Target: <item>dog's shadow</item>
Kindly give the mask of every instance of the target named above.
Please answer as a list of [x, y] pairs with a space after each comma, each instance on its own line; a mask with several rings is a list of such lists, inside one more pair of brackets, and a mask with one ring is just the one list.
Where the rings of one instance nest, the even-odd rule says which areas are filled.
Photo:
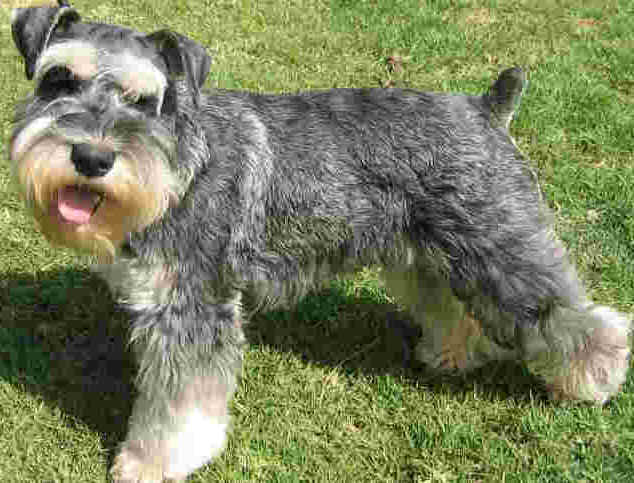
[[[0, 377], [12, 383], [19, 384], [101, 435], [103, 446], [110, 451], [123, 439], [134, 396], [135, 365], [127, 340], [127, 317], [115, 305], [105, 284], [88, 272], [73, 270], [50, 271], [38, 279], [16, 276], [0, 281], [0, 300], [3, 308], [0, 314]], [[363, 295], [355, 296], [345, 294], [341, 286], [334, 286], [307, 296], [294, 309], [254, 315], [244, 329], [250, 345], [263, 344], [276, 350], [290, 353], [314, 364], [340, 368], [350, 373], [392, 374], [404, 383], [423, 384], [433, 392], [441, 385], [458, 394], [471, 391], [476, 384], [479, 390], [494, 397], [526, 400], [540, 384], [520, 366], [513, 364], [493, 364], [462, 377], [439, 376], [414, 363], [408, 364], [403, 341], [403, 331], [385, 321], [393, 319], [395, 307]], [[545, 392], [538, 389], [537, 397], [545, 397]]]
[[111, 449], [124, 437], [133, 395], [134, 362], [126, 341], [125, 315], [117, 310], [106, 286], [87, 271], [69, 270], [56, 270], [39, 274], [37, 279], [20, 275], [11, 276], [0, 282], [0, 299], [3, 309], [0, 315], [0, 377], [22, 386], [55, 407], [60, 407], [67, 415], [99, 433], [105, 447]]

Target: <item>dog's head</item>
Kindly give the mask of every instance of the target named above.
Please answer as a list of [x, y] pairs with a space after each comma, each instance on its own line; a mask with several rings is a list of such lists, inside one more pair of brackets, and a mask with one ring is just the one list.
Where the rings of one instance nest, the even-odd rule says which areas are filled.
[[34, 90], [19, 110], [10, 144], [10, 155], [20, 189], [46, 236], [54, 242], [87, 250], [99, 255], [112, 255], [130, 232], [140, 231], [162, 216], [170, 205], [178, 200], [186, 187], [186, 179], [177, 160], [175, 121], [181, 109], [196, 107], [202, 86], [208, 74], [211, 60], [203, 47], [184, 36], [168, 31], [160, 31], [149, 35], [120, 26], [81, 22], [79, 14], [64, 0], [59, 0], [59, 6], [15, 9], [12, 18], [13, 39], [25, 61], [27, 78], [35, 83]]

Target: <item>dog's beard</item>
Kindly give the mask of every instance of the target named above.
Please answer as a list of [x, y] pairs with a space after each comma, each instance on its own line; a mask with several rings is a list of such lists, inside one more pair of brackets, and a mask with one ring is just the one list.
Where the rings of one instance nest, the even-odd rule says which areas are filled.
[[171, 204], [177, 200], [181, 191], [178, 180], [171, 172], [164, 147], [158, 146], [142, 136], [130, 136], [123, 145], [117, 146], [116, 140], [103, 140], [114, 145], [117, 154], [113, 169], [102, 177], [88, 178], [78, 175], [70, 159], [71, 145], [68, 140], [59, 135], [37, 132], [29, 133], [27, 128], [25, 134], [31, 140], [18, 136], [15, 140], [12, 153], [16, 168], [15, 176], [25, 199], [45, 236], [54, 243], [89, 252], [102, 258], [113, 258], [128, 233], [140, 231], [161, 217]]

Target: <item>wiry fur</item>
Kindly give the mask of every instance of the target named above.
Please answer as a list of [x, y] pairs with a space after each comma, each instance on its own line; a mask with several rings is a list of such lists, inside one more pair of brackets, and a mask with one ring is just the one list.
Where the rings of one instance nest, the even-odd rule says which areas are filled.
[[[630, 319], [589, 301], [560, 241], [553, 235], [550, 217], [534, 177], [506, 130], [526, 79], [520, 69], [507, 70], [485, 96], [453, 95], [394, 89], [344, 89], [280, 96], [218, 90], [200, 91], [211, 62], [203, 47], [171, 31], [147, 35], [118, 26], [84, 23], [65, 3], [58, 9], [24, 9], [13, 15], [14, 39], [38, 85], [19, 113], [10, 149], [18, 183], [44, 232], [52, 241], [89, 250], [109, 260], [98, 269], [130, 316], [132, 341], [140, 364], [138, 390], [128, 435], [112, 467], [115, 480], [148, 482], [184, 477], [222, 451], [229, 422], [227, 405], [235, 389], [243, 345], [241, 299], [245, 294], [260, 307], [292, 302], [321, 281], [364, 264], [382, 264], [386, 287], [400, 300], [423, 331], [417, 357], [440, 370], [468, 370], [493, 359], [522, 359], [551, 386], [553, 396], [603, 402], [616, 393], [626, 377]], [[69, 186], [88, 190], [101, 200], [87, 224], [63, 224], [55, 207], [57, 193]], [[78, 160], [78, 146], [90, 146], [94, 151]], [[141, 75], [130, 72], [132, 66], [143, 66]]]

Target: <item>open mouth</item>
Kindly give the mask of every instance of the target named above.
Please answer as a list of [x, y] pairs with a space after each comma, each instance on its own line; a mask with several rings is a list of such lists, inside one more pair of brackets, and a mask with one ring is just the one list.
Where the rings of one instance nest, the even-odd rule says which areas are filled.
[[62, 222], [77, 225], [83, 225], [89, 223], [92, 217], [97, 211], [104, 199], [104, 194], [93, 190], [86, 186], [70, 185], [58, 190], [56, 204], [57, 212]]

